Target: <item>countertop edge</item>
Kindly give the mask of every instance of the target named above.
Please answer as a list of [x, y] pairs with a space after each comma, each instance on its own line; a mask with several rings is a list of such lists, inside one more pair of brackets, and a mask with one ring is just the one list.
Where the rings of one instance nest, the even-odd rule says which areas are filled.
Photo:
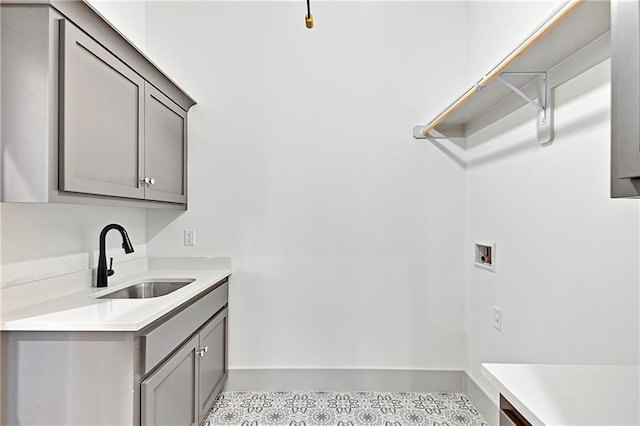
[[537, 364], [502, 363], [482, 363], [481, 372], [498, 391], [531, 423], [535, 425], [618, 425], [640, 425], [640, 366], [636, 364]]
[[[197, 297], [215, 285], [231, 276], [232, 271], [228, 269], [214, 270], [198, 270], [198, 274], [206, 273], [209, 277], [187, 293], [175, 295], [168, 295], [167, 303], [155, 308], [151, 308], [152, 312], [142, 318], [137, 318], [130, 321], [122, 320], [115, 320], [111, 322], [107, 320], [95, 320], [79, 318], [75, 319], [71, 318], [67, 320], [56, 319], [47, 321], [45, 317], [38, 321], [38, 317], [60, 314], [54, 311], [41, 315], [26, 315], [23, 317], [0, 321], [0, 331], [5, 332], [133, 332], [139, 331], [153, 322], [192, 299]], [[115, 285], [110, 291], [93, 288], [80, 291], [58, 299], [77, 298], [87, 297], [88, 301], [87, 305], [80, 308], [89, 308], [97, 306], [95, 294], [109, 293], [125, 286], [129, 280], [124, 280], [124, 284]], [[164, 273], [168, 271], [148, 270], [143, 274], [152, 276]], [[191, 271], [172, 271], [175, 275], [194, 275]], [[137, 301], [133, 299], [129, 300], [122, 299], [117, 302], [121, 306]], [[28, 308], [15, 312], [11, 312], [12, 316], [18, 316], [22, 311], [28, 312]], [[142, 274], [131, 275], [130, 280], [139, 279]], [[159, 301], [156, 297], [151, 303]], [[105, 304], [109, 302], [101, 301]], [[93, 306], [90, 301], [94, 302]]]
[[522, 415], [532, 424], [537, 425], [544, 425], [545, 423], [534, 414], [503, 382], [491, 371], [491, 367], [497, 366], [501, 364], [489, 363], [481, 363], [481, 372], [489, 381], [514, 407]]

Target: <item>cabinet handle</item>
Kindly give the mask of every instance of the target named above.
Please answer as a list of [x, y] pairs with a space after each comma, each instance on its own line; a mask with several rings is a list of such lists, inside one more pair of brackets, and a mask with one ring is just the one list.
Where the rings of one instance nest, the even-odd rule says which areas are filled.
[[196, 350], [196, 355], [200, 357], [203, 357], [208, 350], [208, 348], [206, 345], [205, 347], [201, 347]]
[[154, 178], [144, 177], [142, 178], [140, 178], [140, 182], [144, 184], [151, 185], [155, 184], [155, 180]]

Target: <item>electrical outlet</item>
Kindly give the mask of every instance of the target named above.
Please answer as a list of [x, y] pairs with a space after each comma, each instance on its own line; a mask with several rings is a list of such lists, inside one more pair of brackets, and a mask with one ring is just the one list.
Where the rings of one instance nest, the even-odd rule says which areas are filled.
[[185, 230], [184, 233], [184, 245], [187, 246], [195, 246], [195, 230]]
[[493, 307], [493, 319], [492, 323], [493, 327], [494, 328], [499, 331], [501, 331], [502, 324], [501, 313], [501, 309], [497, 308], [498, 307]]

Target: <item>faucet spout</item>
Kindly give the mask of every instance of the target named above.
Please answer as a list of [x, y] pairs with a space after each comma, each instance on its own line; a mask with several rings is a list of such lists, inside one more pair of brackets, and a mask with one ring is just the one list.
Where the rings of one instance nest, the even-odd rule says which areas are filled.
[[122, 240], [122, 247], [125, 253], [128, 254], [135, 252], [133, 246], [124, 227], [118, 224], [113, 223], [106, 226], [101, 231], [99, 239], [99, 246], [100, 248], [97, 272], [97, 278], [96, 287], [106, 287], [107, 285], [108, 277], [115, 273], [111, 266], [107, 270], [106, 253], [106, 236], [109, 231], [113, 229], [117, 230], [121, 234]]

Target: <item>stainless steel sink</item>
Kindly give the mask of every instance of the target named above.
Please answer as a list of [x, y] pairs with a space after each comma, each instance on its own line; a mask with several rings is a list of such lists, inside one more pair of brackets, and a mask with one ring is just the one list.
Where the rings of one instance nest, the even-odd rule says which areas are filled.
[[110, 299], [132, 299], [151, 298], [163, 296], [171, 293], [195, 281], [194, 279], [182, 279], [184, 280], [164, 281], [152, 281], [137, 283], [111, 293], [109, 293], [99, 297], [101, 299], [105, 298]]

